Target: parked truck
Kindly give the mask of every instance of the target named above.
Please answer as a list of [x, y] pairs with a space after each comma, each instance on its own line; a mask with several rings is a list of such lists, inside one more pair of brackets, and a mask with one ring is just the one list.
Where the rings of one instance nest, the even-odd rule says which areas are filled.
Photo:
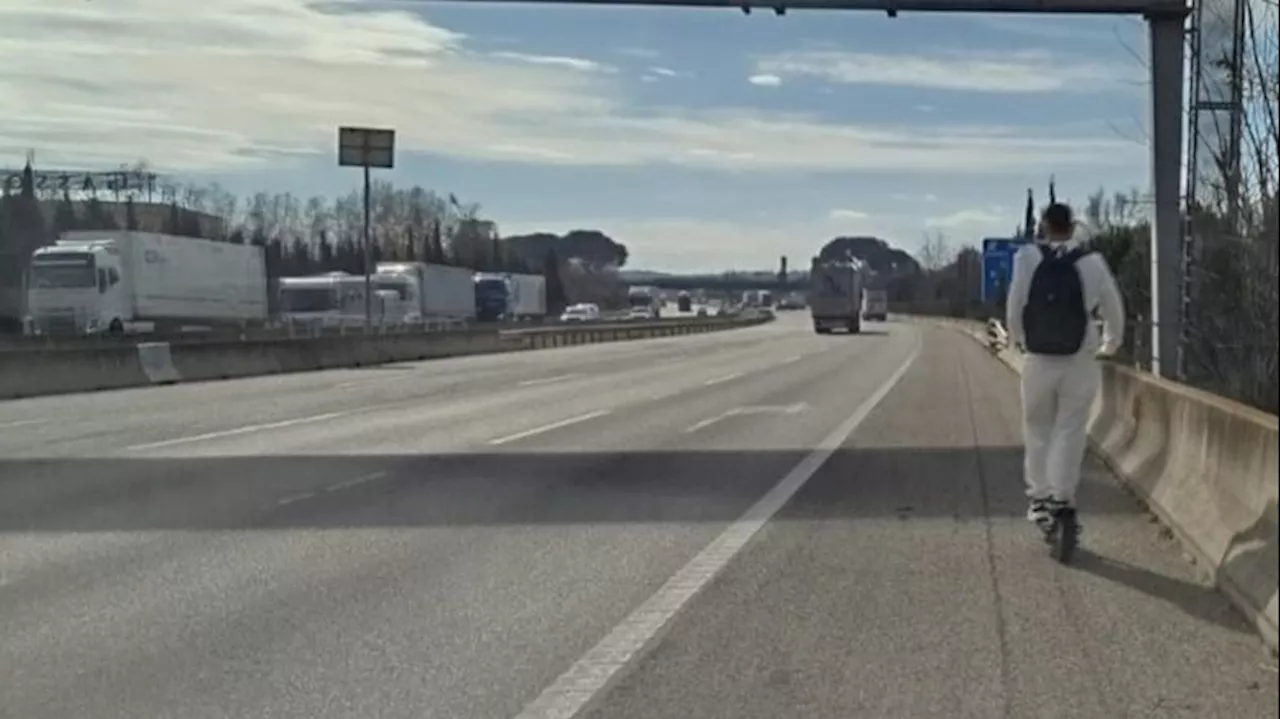
[[864, 267], [857, 259], [840, 260], [825, 260], [815, 257], [811, 266], [809, 304], [815, 333], [828, 334], [835, 328], [842, 328], [851, 334], [861, 333], [862, 288]]
[[887, 320], [888, 310], [888, 292], [882, 289], [863, 289], [862, 318], [867, 321], [883, 322]]
[[470, 321], [476, 317], [474, 273], [470, 269], [418, 262], [402, 262], [398, 263], [378, 263], [374, 280], [377, 290], [396, 290], [405, 308], [404, 322], [414, 324], [444, 320]]
[[180, 331], [186, 329], [244, 328], [264, 324], [268, 316], [267, 280], [263, 248], [155, 233], [126, 231], [76, 231], [64, 233], [55, 244], [37, 249], [30, 259], [27, 284], [27, 306], [31, 331], [37, 334], [112, 334]]
[[488, 322], [505, 322], [539, 320], [547, 315], [546, 286], [545, 278], [540, 275], [509, 273], [475, 273], [473, 281], [473, 297], [477, 319]]

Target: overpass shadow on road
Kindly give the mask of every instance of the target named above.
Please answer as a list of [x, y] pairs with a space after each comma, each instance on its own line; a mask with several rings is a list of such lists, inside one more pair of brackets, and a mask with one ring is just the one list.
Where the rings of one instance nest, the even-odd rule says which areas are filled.
[[[90, 533], [295, 531], [540, 526], [580, 524], [727, 523], [737, 519], [809, 453], [800, 451], [672, 451], [577, 453], [494, 452], [465, 454], [290, 456], [117, 459], [0, 460], [0, 540]], [[885, 529], [953, 525], [1022, 522], [1025, 507], [1020, 478], [1021, 448], [845, 448], [838, 450], [773, 519], [773, 523], [867, 523], [883, 542]], [[1244, 632], [1250, 631], [1218, 594], [1202, 586], [1094, 554], [1086, 544], [1074, 568], [1178, 606], [1187, 613]], [[1088, 516], [1143, 515], [1136, 501], [1091, 460], [1080, 494], [1088, 532]]]
[[[596, 452], [503, 452], [440, 454], [210, 457], [206, 458], [107, 458], [0, 460], [0, 533], [255, 529], [658, 522], [727, 522], [735, 519], [808, 455], [809, 451], [677, 451]], [[954, 521], [1022, 516], [1025, 510], [1020, 481], [1021, 448], [862, 448], [838, 449], [777, 516], [782, 521], [894, 518], [903, 521], [946, 518]], [[1082, 490], [1082, 503], [1088, 513], [1138, 514], [1136, 503], [1114, 482], [1090, 477]]]

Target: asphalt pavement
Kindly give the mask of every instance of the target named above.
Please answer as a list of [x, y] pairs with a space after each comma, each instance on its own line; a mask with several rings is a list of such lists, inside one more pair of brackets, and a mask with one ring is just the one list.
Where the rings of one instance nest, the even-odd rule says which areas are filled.
[[1084, 480], [1082, 553], [1072, 567], [1057, 566], [1022, 515], [1016, 378], [968, 337], [924, 324], [872, 324], [859, 336], [814, 336], [802, 313], [783, 313], [776, 323], [721, 333], [388, 366], [0, 402], [0, 716], [28, 719], [374, 718], [831, 719], [1266, 718], [1279, 716], [1275, 662], [1222, 597], [1207, 589], [1167, 536], [1091, 461]]

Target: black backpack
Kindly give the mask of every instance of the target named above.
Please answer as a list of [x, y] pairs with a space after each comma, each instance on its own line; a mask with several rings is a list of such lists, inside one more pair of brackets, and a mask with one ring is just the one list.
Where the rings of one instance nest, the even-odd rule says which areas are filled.
[[1089, 327], [1090, 315], [1086, 305], [1081, 277], [1076, 262], [1093, 251], [1081, 247], [1061, 254], [1049, 247], [1037, 244], [1043, 257], [1031, 280], [1027, 302], [1023, 310], [1023, 321], [1027, 352], [1040, 355], [1068, 356], [1077, 353], [1082, 347]]

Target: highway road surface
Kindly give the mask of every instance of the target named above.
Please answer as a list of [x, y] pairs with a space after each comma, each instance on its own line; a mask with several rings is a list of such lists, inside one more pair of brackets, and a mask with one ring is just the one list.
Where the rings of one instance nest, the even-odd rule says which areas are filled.
[[724, 333], [372, 368], [0, 402], [0, 716], [18, 719], [399, 719], [780, 719], [1265, 719], [1278, 716], [1276, 664], [1220, 596], [1204, 588], [1170, 540], [1093, 464], [1084, 489], [1084, 551], [1073, 568], [1057, 566], [1022, 515], [1016, 379], [971, 340], [950, 330], [915, 324], [871, 325], [863, 336], [815, 336], [802, 313], [784, 313], [776, 323]]

